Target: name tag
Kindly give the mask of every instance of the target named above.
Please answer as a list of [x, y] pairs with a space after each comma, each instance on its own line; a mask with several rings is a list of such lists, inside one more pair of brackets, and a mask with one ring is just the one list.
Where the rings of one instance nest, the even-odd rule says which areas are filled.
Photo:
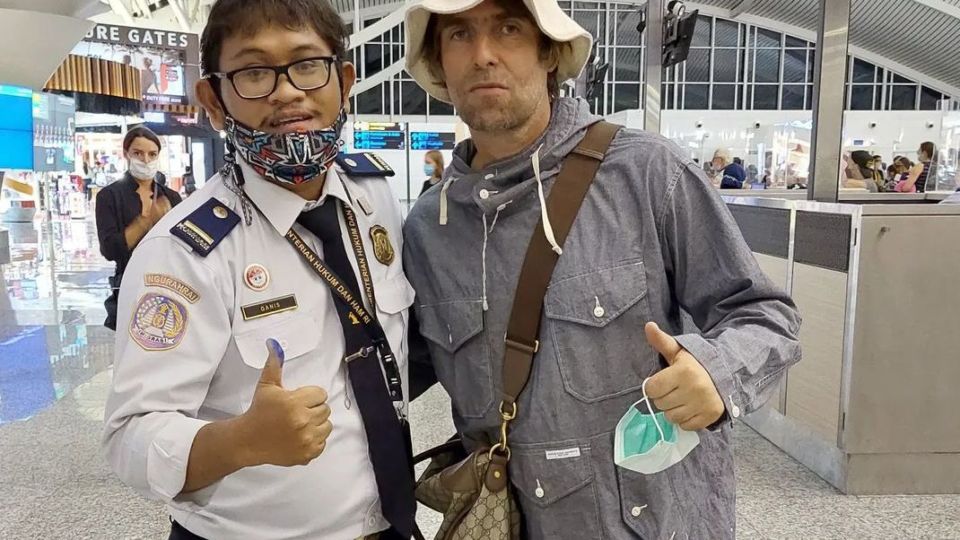
[[295, 295], [291, 295], [241, 307], [244, 320], [247, 321], [297, 309], [298, 305]]
[[562, 459], [577, 458], [581, 456], [580, 448], [576, 447], [574, 448], [559, 450], [546, 451], [546, 460], [557, 460]]

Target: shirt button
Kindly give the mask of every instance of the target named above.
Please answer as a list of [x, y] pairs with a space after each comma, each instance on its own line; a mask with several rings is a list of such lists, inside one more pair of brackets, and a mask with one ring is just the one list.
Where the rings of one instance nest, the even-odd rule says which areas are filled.
[[595, 317], [599, 319], [604, 317], [605, 315], [605, 311], [603, 307], [599, 306], [595, 308], [593, 313]]
[[541, 498], [542, 499], [545, 495], [545, 493], [541, 486], [535, 489], [535, 494], [537, 498]]
[[639, 507], [640, 506], [636, 506], [631, 509], [631, 515], [634, 517], [638, 517], [642, 514], [643, 508]]
[[739, 418], [741, 414], [741, 410], [737, 405], [733, 405], [731, 411], [733, 417], [735, 418]]
[[479, 196], [482, 200], [486, 200], [490, 197], [490, 192], [486, 189], [481, 189], [479, 192]]

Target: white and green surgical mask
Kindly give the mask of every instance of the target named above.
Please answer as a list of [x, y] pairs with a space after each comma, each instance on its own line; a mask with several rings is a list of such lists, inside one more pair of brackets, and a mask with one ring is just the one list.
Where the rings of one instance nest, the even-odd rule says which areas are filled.
[[[654, 413], [645, 389], [648, 379], [642, 384], [643, 399], [633, 404], [617, 425], [615, 435], [614, 460], [617, 465], [642, 474], [654, 474], [662, 471], [681, 461], [689, 452], [699, 444], [699, 437], [696, 433], [683, 430], [666, 420], [663, 412]], [[641, 408], [642, 403], [646, 404], [647, 415]]]

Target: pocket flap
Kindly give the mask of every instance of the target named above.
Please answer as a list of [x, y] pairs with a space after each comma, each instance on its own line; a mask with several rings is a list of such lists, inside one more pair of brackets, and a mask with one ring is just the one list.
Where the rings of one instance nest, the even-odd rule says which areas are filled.
[[483, 328], [482, 300], [471, 300], [469, 301], [456, 301], [428, 306], [422, 306], [419, 311], [420, 332], [422, 336], [439, 346], [449, 353], [453, 353], [469, 340], [479, 334]]
[[415, 291], [401, 272], [396, 277], [386, 280], [379, 286], [375, 288], [374, 292], [376, 297], [378, 310], [391, 315], [399, 313], [407, 309], [414, 303]]
[[305, 354], [318, 347], [320, 336], [319, 326], [312, 316], [299, 316], [289, 318], [276, 323], [255, 328], [238, 333], [234, 338], [244, 363], [255, 369], [262, 369], [266, 362], [268, 354], [266, 341], [272, 338], [279, 342], [285, 353], [285, 361]]
[[645, 269], [642, 260], [632, 260], [611, 268], [562, 279], [550, 285], [545, 301], [545, 313], [548, 318], [576, 323], [601, 328], [606, 326], [641, 300], [647, 293]]
[[510, 478], [515, 487], [529, 500], [542, 507], [547, 507], [591, 483], [593, 479], [593, 471], [589, 448], [581, 446], [575, 440], [570, 442], [536, 446], [522, 449], [516, 445], [512, 446], [512, 458], [510, 462]]

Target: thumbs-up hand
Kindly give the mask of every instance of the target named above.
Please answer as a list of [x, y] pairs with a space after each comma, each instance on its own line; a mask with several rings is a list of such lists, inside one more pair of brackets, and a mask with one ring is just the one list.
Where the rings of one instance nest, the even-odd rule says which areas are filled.
[[647, 397], [653, 401], [657, 408], [665, 412], [666, 419], [687, 431], [694, 431], [706, 428], [719, 420], [725, 410], [725, 405], [708, 372], [689, 352], [682, 348], [675, 338], [662, 331], [656, 323], [650, 322], [645, 327], [646, 338], [651, 347], [666, 359], [669, 366], [651, 377], [646, 386]]
[[267, 340], [268, 359], [261, 373], [250, 408], [242, 416], [250, 454], [254, 463], [284, 466], [306, 465], [321, 454], [332, 431], [332, 425], [329, 419], [331, 411], [327, 403], [327, 392], [321, 388], [313, 386], [290, 391], [283, 387], [282, 380], [284, 352], [276, 340]]

